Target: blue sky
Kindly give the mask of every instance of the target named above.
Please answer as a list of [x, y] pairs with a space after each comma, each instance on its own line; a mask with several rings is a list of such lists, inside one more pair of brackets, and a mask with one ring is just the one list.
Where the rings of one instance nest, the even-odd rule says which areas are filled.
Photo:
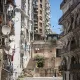
[[[59, 34], [60, 33], [60, 29], [58, 28], [61, 28], [61, 25], [58, 25], [58, 21], [59, 19], [62, 15], [62, 11], [60, 9], [60, 5], [62, 1], [63, 0], [50, 0], [50, 3], [51, 7], [50, 5], [51, 9], [51, 16], [50, 14], [51, 18], [51, 27], [52, 31], [58, 33]], [[53, 28], [53, 26], [54, 26], [54, 27]]]

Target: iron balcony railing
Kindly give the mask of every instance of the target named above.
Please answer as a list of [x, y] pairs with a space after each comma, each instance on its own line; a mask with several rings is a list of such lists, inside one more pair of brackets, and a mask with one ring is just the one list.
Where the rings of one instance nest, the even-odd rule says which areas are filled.
[[59, 25], [71, 12], [78, 6], [76, 5], [80, 4], [80, 0], [78, 0], [74, 3], [70, 6], [70, 7], [63, 15], [59, 20]]

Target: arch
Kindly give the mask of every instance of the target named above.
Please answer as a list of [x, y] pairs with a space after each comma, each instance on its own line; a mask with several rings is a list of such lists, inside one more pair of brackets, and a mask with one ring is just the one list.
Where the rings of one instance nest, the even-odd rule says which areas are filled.
[[71, 41], [70, 49], [72, 50], [76, 48], [76, 42], [74, 36]]
[[71, 64], [75, 64], [76, 63], [76, 59], [73, 55], [71, 59]]

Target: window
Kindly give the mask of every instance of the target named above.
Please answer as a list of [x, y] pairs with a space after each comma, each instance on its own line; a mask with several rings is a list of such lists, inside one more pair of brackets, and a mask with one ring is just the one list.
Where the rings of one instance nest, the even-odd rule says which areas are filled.
[[40, 20], [42, 20], [42, 17], [40, 15]]
[[56, 57], [60, 57], [60, 55], [61, 49], [56, 49]]
[[36, 16], [38, 15], [34, 14], [34, 18], [38, 17]]
[[40, 14], [42, 14], [42, 11], [40, 9]]
[[34, 27], [34, 30], [38, 30], [38, 28], [36, 27]]
[[42, 29], [39, 29], [39, 32], [42, 33]]
[[38, 24], [35, 24], [34, 27], [38, 27]]
[[43, 49], [35, 48], [34, 52], [37, 53], [42, 53], [43, 51]]
[[42, 8], [42, 4], [40, 4], [40, 8]]
[[2, 38], [2, 45], [5, 45], [5, 40], [6, 39]]
[[38, 29], [36, 27], [34, 30], [34, 33], [38, 33]]
[[4, 38], [0, 38], [0, 46], [4, 46], [5, 44], [5, 39]]
[[42, 27], [42, 23], [39, 23], [40, 27]]

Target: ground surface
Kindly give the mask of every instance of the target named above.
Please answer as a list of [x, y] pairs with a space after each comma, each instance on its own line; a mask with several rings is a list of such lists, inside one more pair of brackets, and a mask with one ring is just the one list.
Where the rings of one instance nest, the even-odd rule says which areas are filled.
[[22, 80], [62, 80], [62, 77], [32, 77], [34, 78], [30, 77], [26, 77], [28, 78], [19, 79]]

